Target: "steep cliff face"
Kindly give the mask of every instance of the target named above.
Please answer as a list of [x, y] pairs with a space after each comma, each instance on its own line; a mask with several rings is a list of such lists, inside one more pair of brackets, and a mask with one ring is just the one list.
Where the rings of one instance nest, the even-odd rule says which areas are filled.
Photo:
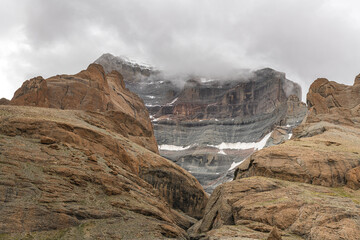
[[192, 81], [188, 81], [183, 90], [175, 100], [170, 104], [162, 107], [155, 116], [156, 120], [153, 121], [157, 140], [159, 145], [166, 144], [181, 146], [187, 146], [193, 143], [200, 145], [217, 145], [223, 142], [229, 143], [240, 142], [255, 142], [259, 140], [272, 130], [275, 125], [287, 125], [287, 120], [292, 116], [286, 116], [291, 107], [300, 113], [294, 114], [292, 123], [295, 124], [301, 121], [306, 111], [304, 105], [290, 106], [291, 99], [297, 99], [301, 96], [292, 95], [298, 92], [298, 86], [288, 93], [292, 96], [288, 99], [283, 88], [286, 80], [285, 75], [270, 69], [263, 69], [255, 72], [253, 76], [245, 82], [241, 79], [237, 81], [205, 83]]
[[0, 197], [2, 204], [0, 211], [0, 231], [4, 239], [13, 239], [27, 236], [38, 239], [49, 238], [71, 239], [94, 238], [137, 239], [188, 238], [185, 230], [194, 223], [194, 219], [202, 216], [207, 200], [207, 196], [198, 182], [193, 176], [170, 161], [159, 156], [148, 113], [141, 99], [126, 89], [120, 73], [114, 72], [105, 75], [101, 65], [90, 65], [88, 69], [74, 75], [60, 75], [46, 79], [39, 77], [25, 82], [15, 94], [9, 105], [0, 107]]
[[123, 75], [126, 86], [129, 90], [135, 93], [142, 99], [143, 99], [151, 115], [154, 115], [158, 111], [160, 107], [169, 103], [173, 100], [176, 95], [180, 92], [181, 88], [176, 85], [171, 81], [160, 71], [150, 66], [134, 62], [123, 57], [116, 57], [110, 54], [104, 54], [96, 60], [95, 63], [102, 65], [106, 73], [109, 73], [114, 70], [118, 71]]
[[126, 89], [122, 75], [115, 71], [107, 74], [106, 75], [101, 65], [91, 64], [86, 70], [74, 75], [58, 75], [45, 80], [41, 77], [37, 77], [24, 82], [21, 88], [16, 91], [13, 98], [9, 104], [14, 105], [35, 106], [62, 109], [74, 109], [103, 112], [107, 110], [106, 114], [121, 115], [129, 116], [128, 121], [132, 121], [134, 129], [128, 127], [126, 121], [118, 121], [116, 117], [113, 118], [113, 127], [119, 128], [126, 131], [126, 135], [131, 139], [153, 151], [158, 153], [156, 141], [153, 134], [152, 125], [149, 119], [149, 115], [146, 109], [143, 105], [143, 101], [135, 94]]
[[[238, 171], [238, 177], [252, 175], [275, 176], [282, 179], [299, 181], [326, 186], [341, 186], [346, 184], [346, 175], [349, 170], [356, 167], [360, 164], [359, 160], [360, 144], [359, 146], [360, 112], [360, 86], [356, 83], [352, 86], [348, 86], [329, 81], [325, 79], [317, 79], [310, 87], [307, 97], [309, 112], [305, 122], [293, 130], [293, 137], [294, 141], [290, 141], [285, 144], [259, 152], [247, 159], [240, 167]], [[276, 167], [276, 171], [271, 169]], [[315, 164], [317, 168], [313, 167]]]
[[[196, 177], [209, 193], [219, 184], [232, 178], [235, 163], [239, 163], [253, 152], [268, 145], [278, 144], [289, 138], [293, 127], [300, 123], [306, 114], [306, 107], [296, 95], [298, 88], [296, 87], [288, 93], [293, 95], [287, 96], [284, 90], [285, 80], [284, 75], [269, 69], [265, 69], [256, 72], [252, 78], [246, 82], [239, 81], [204, 83], [192, 81], [188, 82], [173, 103], [162, 107], [154, 116], [153, 121], [156, 139], [160, 147], [160, 154], [172, 160], [192, 173]], [[276, 126], [282, 126], [283, 130], [276, 141], [274, 136], [269, 137], [269, 133], [274, 130]]]
[[139, 82], [146, 78], [159, 73], [159, 71], [150, 66], [146, 64], [140, 64], [124, 57], [116, 57], [108, 53], [104, 54], [95, 61], [95, 63], [104, 66], [104, 70], [109, 73], [114, 70], [120, 72], [123, 77], [129, 82]]
[[[277, 72], [271, 69], [264, 69], [253, 72], [253, 75], [245, 79], [240, 77], [238, 79], [218, 81], [204, 81], [195, 79], [187, 81], [183, 89], [173, 103], [168, 106], [163, 106], [157, 115], [172, 115], [172, 119], [188, 120], [203, 119], [215, 119], [242, 118], [251, 117], [273, 112], [280, 105], [287, 100], [287, 96], [285, 90], [288, 81], [283, 73]], [[294, 83], [293, 89], [287, 89], [289, 95], [296, 94], [301, 98], [300, 87]]]
[[[149, 110], [154, 127], [154, 131], [161, 155], [172, 160], [190, 172], [196, 177], [209, 193], [219, 184], [232, 178], [234, 164], [239, 163], [256, 149], [266, 146], [261, 142], [271, 141], [266, 145], [271, 145], [282, 142], [290, 136], [292, 128], [301, 122], [307, 111], [305, 104], [301, 103], [301, 90], [300, 86], [286, 79], [285, 74], [271, 69], [263, 69], [251, 73], [236, 75], [219, 79], [212, 79], [201, 77], [183, 77], [186, 81], [182, 86], [175, 84], [178, 80], [167, 78], [160, 72], [153, 73], [148, 76], [144, 75], [137, 81], [124, 79], [126, 86], [139, 95], [144, 101]], [[95, 61], [103, 64], [108, 71], [117, 70], [122, 71], [117, 62], [123, 62], [122, 58], [103, 56]], [[281, 125], [284, 129], [279, 139], [273, 140], [268, 135], [277, 125]]]
[[215, 237], [225, 233], [230, 237], [238, 236], [264, 239], [274, 227], [280, 229], [283, 239], [358, 239], [360, 232], [360, 180], [359, 176], [360, 162], [360, 126], [359, 122], [360, 90], [357, 77], [353, 86], [348, 86], [329, 81], [325, 79], [318, 79], [311, 85], [307, 98], [309, 106], [309, 113], [304, 122], [293, 130], [292, 139], [282, 144], [264, 149], [253, 154], [249, 157], [236, 169], [234, 181], [220, 186], [213, 193], [206, 208], [204, 218], [189, 231], [195, 235], [202, 233], [208, 237]]

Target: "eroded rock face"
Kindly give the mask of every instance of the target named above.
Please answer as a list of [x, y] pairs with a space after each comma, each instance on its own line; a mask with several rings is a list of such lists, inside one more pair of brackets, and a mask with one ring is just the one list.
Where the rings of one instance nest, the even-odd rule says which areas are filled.
[[321, 78], [316, 80], [310, 87], [309, 92], [307, 95], [307, 102], [310, 109], [309, 115], [307, 118], [308, 123], [323, 121], [331, 122], [337, 124], [354, 126], [360, 127], [360, 91], [359, 76], [357, 76], [353, 86], [349, 86], [341, 84]]
[[234, 181], [223, 184], [214, 191], [205, 210], [204, 218], [189, 230], [189, 234], [217, 239], [222, 234], [231, 237], [239, 237], [255, 239], [264, 239], [274, 227], [281, 229], [281, 239], [358, 239], [360, 232], [360, 194], [359, 190], [360, 144], [360, 129], [357, 110], [360, 106], [356, 99], [351, 102], [349, 97], [359, 99], [360, 95], [357, 82], [352, 86], [342, 85], [322, 79], [318, 79], [312, 84], [308, 95], [309, 111], [308, 115], [301, 125], [293, 129], [292, 139], [279, 145], [266, 148], [251, 155], [236, 169]]
[[[301, 103], [299, 91], [300, 87], [286, 79], [284, 74], [270, 69], [264, 69], [255, 72], [246, 82], [243, 79], [205, 82], [198, 79], [188, 81], [182, 90], [172, 103], [162, 107], [154, 116], [153, 124], [156, 138], [160, 148], [160, 154], [172, 160], [189, 171], [198, 178], [201, 183], [209, 193], [220, 183], [228, 181], [229, 170], [233, 163], [238, 163], [255, 151], [253, 146], [235, 149], [220, 149], [218, 145], [230, 143], [255, 143], [261, 140], [278, 125], [282, 125], [285, 132], [280, 141], [273, 141], [267, 145], [280, 143], [289, 137], [293, 127], [299, 124], [305, 116], [307, 110], [305, 104]], [[172, 151], [161, 147], [163, 145], [171, 145], [185, 147], [190, 149]], [[291, 82], [292, 88], [287, 87]]]
[[[156, 166], [159, 171], [171, 171], [171, 163], [152, 152], [141, 147], [118, 133], [105, 131], [100, 127], [87, 122], [88, 118], [99, 121], [96, 117], [80, 111], [75, 111], [11, 106], [0, 108], [1, 118], [0, 134], [1, 156], [0, 154], [1, 175], [0, 188], [2, 204], [0, 222], [1, 227], [0, 232], [11, 238], [21, 233], [46, 231], [42, 233], [32, 233], [36, 236], [52, 235], [52, 231], [64, 231], [69, 238], [75, 239], [85, 233], [76, 233], [77, 228], [88, 225], [88, 234], [93, 237], [122, 237], [137, 236], [146, 240], [150, 236], [162, 238], [162, 233], [185, 238], [186, 234], [183, 229], [191, 225], [191, 221], [170, 208], [172, 202], [140, 177], [139, 169], [146, 170]], [[196, 181], [190, 176], [175, 172], [173, 174], [182, 175], [183, 185], [196, 189]], [[138, 221], [144, 222], [144, 232], [139, 228]], [[44, 136], [57, 142], [41, 141]], [[105, 230], [102, 235], [96, 231], [103, 226]], [[161, 230], [163, 224], [166, 228]]]
[[342, 186], [346, 184], [346, 175], [349, 170], [360, 165], [360, 129], [336, 125], [324, 122], [324, 123], [311, 124], [311, 129], [306, 132], [311, 134], [311, 130], [315, 133], [321, 133], [310, 137], [302, 138], [296, 138], [280, 145], [267, 148], [255, 153], [244, 161], [239, 167], [236, 172], [235, 178], [240, 178], [252, 176], [261, 176], [272, 177], [292, 181], [302, 182], [332, 187]]
[[360, 166], [353, 168], [346, 172], [345, 178], [346, 182], [346, 184], [348, 187], [353, 189], [356, 190], [360, 189]]
[[261, 177], [250, 177], [236, 180], [232, 182], [223, 184], [216, 189], [212, 195], [206, 208], [204, 217], [197, 229], [190, 229], [195, 237], [197, 232], [207, 232], [206, 236], [215, 239], [221, 235], [231, 237], [258, 239], [265, 239], [274, 226], [281, 230], [283, 239], [357, 239], [360, 233], [359, 204], [360, 194], [345, 188], [331, 188]]
[[7, 105], [11, 102], [9, 100], [5, 98], [1, 98], [0, 101], [0, 105]]
[[[24, 83], [12, 99], [11, 104], [28, 106], [0, 106], [0, 198], [3, 203], [0, 209], [0, 231], [6, 240], [29, 235], [35, 238], [62, 237], [66, 239], [78, 239], [87, 236], [94, 238], [137, 239], [188, 238], [185, 230], [194, 223], [194, 219], [202, 216], [207, 200], [207, 196], [198, 182], [193, 176], [175, 164], [157, 154], [157, 148], [148, 114], [142, 101], [134, 94], [125, 89], [120, 74], [115, 72], [105, 75], [100, 65], [90, 65], [88, 69], [75, 75], [60, 75], [48, 79], [36, 78]], [[48, 108], [30, 107], [28, 105], [47, 107]]]
[[[122, 58], [106, 54], [97, 59], [96, 63], [102, 64], [107, 72], [116, 70], [124, 74], [124, 79], [127, 87], [139, 95], [144, 101], [151, 115], [155, 134], [160, 150], [161, 155], [172, 160], [195, 176], [210, 194], [217, 185], [232, 178], [233, 170], [228, 171], [234, 163], [239, 163], [255, 150], [253, 146], [246, 149], [219, 149], [217, 146], [223, 143], [234, 143], [241, 142], [246, 143], [257, 142], [262, 139], [278, 125], [282, 125], [285, 133], [276, 139], [271, 139], [268, 145], [273, 145], [284, 141], [290, 136], [291, 130], [303, 120], [307, 110], [305, 104], [301, 102], [301, 90], [300, 86], [286, 79], [285, 74], [271, 69], [264, 69], [249, 73], [215, 79], [193, 76], [181, 76], [176, 79], [172, 79], [157, 71], [147, 71], [148, 75], [140, 69], [153, 69], [137, 64], [131, 64]], [[177, 84], [182, 78], [185, 85]]]
[[105, 72], [110, 72], [115, 70], [121, 73], [127, 81], [129, 83], [133, 82], [134, 83], [142, 81], [143, 79], [159, 73], [159, 71], [150, 66], [142, 64], [139, 64], [123, 57], [116, 57], [111, 54], [107, 53], [99, 57], [94, 63], [99, 64], [104, 67]]
[[[317, 79], [311, 86], [308, 94], [309, 112], [304, 123], [293, 130], [293, 140], [285, 143], [281, 145], [272, 147], [256, 153], [247, 159], [237, 170], [235, 178], [239, 178], [253, 176], [260, 176], [273, 177], [291, 181], [296, 181], [334, 187], [346, 185], [349, 178], [351, 182], [356, 181], [356, 170], [351, 170], [360, 166], [360, 126], [359, 121], [360, 113], [356, 110], [360, 108], [360, 88], [355, 84], [352, 86], [343, 85], [323, 79]], [[354, 188], [358, 184], [352, 183], [348, 184]]]
[[285, 74], [269, 69], [262, 69], [255, 72], [245, 80], [240, 78], [231, 80], [215, 81], [206, 82], [196, 79], [192, 79], [186, 82], [183, 90], [181, 91], [173, 105], [165, 106], [158, 112], [157, 116], [172, 115], [172, 119], [185, 119], [189, 120], [200, 119], [225, 119], [261, 115], [266, 113], [270, 113], [277, 109], [280, 104], [286, 101], [288, 96], [294, 94], [301, 99], [301, 88], [296, 84], [291, 82], [293, 85], [291, 89], [286, 89], [290, 81], [285, 78]]
[[[45, 80], [41, 77], [36, 77], [25, 82], [15, 93], [13, 98], [10, 103], [12, 105], [33, 106], [54, 108], [61, 109], [74, 109], [98, 112], [108, 112], [104, 113], [109, 116], [110, 121], [108, 126], [113, 130], [127, 130], [122, 132], [132, 140], [153, 151], [158, 152], [156, 141], [153, 132], [152, 127], [147, 110], [144, 108], [143, 101], [135, 94], [126, 89], [122, 77], [116, 70], [106, 75], [101, 65], [91, 64], [88, 69], [74, 75], [58, 75]], [[131, 117], [124, 117], [126, 115]]]

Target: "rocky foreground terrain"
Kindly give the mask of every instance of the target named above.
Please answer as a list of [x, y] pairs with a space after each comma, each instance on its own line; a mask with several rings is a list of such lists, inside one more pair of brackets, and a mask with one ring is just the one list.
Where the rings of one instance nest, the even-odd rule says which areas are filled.
[[[142, 99], [127, 89], [122, 75], [116, 71], [105, 72], [101, 65], [91, 64], [86, 70], [74, 75], [59, 75], [46, 79], [39, 77], [28, 80], [16, 91], [12, 100], [0, 99], [0, 239], [204, 239], [265, 239], [358, 240], [360, 235], [360, 75], [356, 77], [354, 85], [348, 86], [318, 78], [311, 86], [307, 95], [308, 112], [302, 123], [296, 127], [287, 127], [298, 120], [302, 113], [302, 104], [295, 95], [287, 96], [283, 87], [278, 93], [284, 101], [279, 103], [285, 113], [266, 141], [259, 142], [268, 147], [251, 154], [254, 149], [249, 148], [244, 152], [233, 150], [232, 154], [246, 159], [234, 171], [233, 181], [222, 184], [215, 189], [209, 198], [197, 180], [189, 173], [174, 163], [160, 156], [149, 114]], [[206, 110], [210, 105], [205, 106], [203, 118], [186, 111], [175, 114], [173, 110], [185, 103], [188, 97], [180, 97], [187, 92], [200, 101], [201, 91], [204, 85], [191, 80], [197, 87], [181, 92], [173, 106], [161, 106], [158, 112], [165, 111], [168, 115], [201, 127], [202, 120], [207, 124]], [[217, 106], [217, 112], [232, 106], [225, 102], [225, 106]], [[244, 122], [238, 125], [252, 126], [258, 130], [257, 124]], [[264, 80], [266, 88], [274, 90], [273, 85]], [[211, 147], [202, 149], [204, 155], [210, 153]], [[234, 111], [245, 120], [243, 109], [238, 112]], [[284, 141], [289, 135], [288, 128], [292, 129], [291, 139]], [[229, 150], [218, 148], [218, 156], [221, 150], [228, 154]], [[251, 112], [255, 114], [258, 108], [254, 108]], [[259, 147], [259, 143], [254, 142], [254, 146]]]
[[360, 239], [360, 74], [356, 79], [353, 86], [348, 86], [329, 81], [325, 79], [317, 79], [311, 86], [307, 95], [307, 100], [309, 111], [303, 123], [293, 130], [292, 139], [279, 145], [270, 147], [257, 152], [250, 156], [236, 169], [234, 181], [223, 184], [215, 189], [206, 207], [204, 218], [193, 226], [189, 232], [195, 239], [286, 239], [337, 240], [342, 239], [353, 240]]
[[161, 155], [172, 160], [195, 176], [200, 182], [207, 192], [211, 193], [216, 186], [232, 179], [235, 166], [256, 150], [264, 147], [281, 143], [289, 138], [294, 127], [301, 123], [307, 111], [305, 104], [301, 102], [301, 89], [299, 85], [287, 79], [283, 73], [270, 69], [264, 69], [253, 72], [243, 72], [229, 76], [214, 79], [197, 76], [166, 76], [159, 70], [131, 62], [119, 57], [115, 57], [110, 54], [105, 54], [94, 62], [102, 65], [107, 72], [114, 70], [121, 72], [125, 77], [126, 86], [141, 97], [144, 101], [151, 115], [155, 135]]
[[198, 181], [190, 174], [172, 162], [158, 155], [158, 149], [148, 113], [141, 99], [125, 88], [122, 75], [114, 71], [106, 74], [101, 65], [91, 64], [86, 70], [74, 75], [59, 75], [46, 79], [38, 77], [26, 81], [16, 92], [11, 101], [2, 101], [0, 112], [0, 239], [162, 239], [169, 238], [188, 239], [186, 231], [196, 220], [202, 217], [208, 198]]

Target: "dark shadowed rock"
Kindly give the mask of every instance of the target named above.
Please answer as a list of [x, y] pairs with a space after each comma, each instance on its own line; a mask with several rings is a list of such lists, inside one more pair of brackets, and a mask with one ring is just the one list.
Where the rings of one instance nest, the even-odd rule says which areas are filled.
[[9, 100], [5, 98], [1, 98], [0, 101], [0, 105], [9, 105], [10, 104], [10, 100]]

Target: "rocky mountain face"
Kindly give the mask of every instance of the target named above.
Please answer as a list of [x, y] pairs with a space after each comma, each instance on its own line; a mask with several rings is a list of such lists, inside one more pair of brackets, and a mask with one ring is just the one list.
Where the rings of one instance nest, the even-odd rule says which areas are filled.
[[95, 61], [95, 63], [103, 66], [105, 71], [106, 72], [110, 72], [116, 70], [121, 73], [121, 75], [125, 78], [127, 82], [139, 82], [148, 77], [159, 74], [160, 72], [151, 66], [143, 63], [138, 63], [129, 59], [125, 57], [116, 57], [108, 53], [103, 55]]
[[5, 98], [1, 98], [0, 101], [0, 105], [7, 105], [11, 102], [9, 100]]
[[[299, 124], [303, 119], [307, 110], [305, 104], [301, 102], [301, 90], [300, 86], [286, 79], [285, 74], [271, 69], [264, 69], [245, 74], [244, 73], [221, 79], [211, 79], [202, 77], [186, 76], [183, 85], [178, 84], [179, 80], [165, 77], [160, 71], [153, 71], [150, 75], [142, 74], [138, 67], [133, 70], [136, 74], [138, 80], [124, 78], [127, 87], [140, 96], [149, 110], [154, 128], [155, 135], [161, 155], [172, 160], [193, 174], [210, 194], [219, 183], [231, 180], [235, 166], [257, 149], [267, 146], [278, 144], [289, 138], [293, 127]], [[95, 61], [103, 65], [108, 72], [113, 70], [122, 71], [125, 61], [120, 58], [105, 54]]]
[[162, 239], [169, 238], [188, 239], [186, 231], [194, 222], [196, 218], [201, 218], [208, 198], [198, 181], [190, 174], [174, 163], [158, 155], [158, 150], [148, 113], [141, 99], [125, 88], [122, 75], [117, 72], [105, 73], [101, 65], [91, 64], [86, 70], [74, 75], [59, 75], [46, 79], [39, 77], [26, 81], [15, 94], [9, 105], [0, 107], [0, 239]]
[[325, 79], [317, 79], [310, 87], [307, 97], [309, 112], [304, 122], [293, 130], [292, 139], [279, 145], [266, 148], [251, 155], [236, 169], [234, 181], [222, 185], [215, 189], [205, 210], [204, 218], [188, 231], [198, 238], [220, 239], [226, 237], [236, 237], [240, 239], [265, 239], [273, 229], [277, 229], [283, 239], [347, 239], [352, 240], [359, 239], [360, 233], [360, 105], [360, 83], [358, 75], [353, 86], [348, 86], [329, 81]]

